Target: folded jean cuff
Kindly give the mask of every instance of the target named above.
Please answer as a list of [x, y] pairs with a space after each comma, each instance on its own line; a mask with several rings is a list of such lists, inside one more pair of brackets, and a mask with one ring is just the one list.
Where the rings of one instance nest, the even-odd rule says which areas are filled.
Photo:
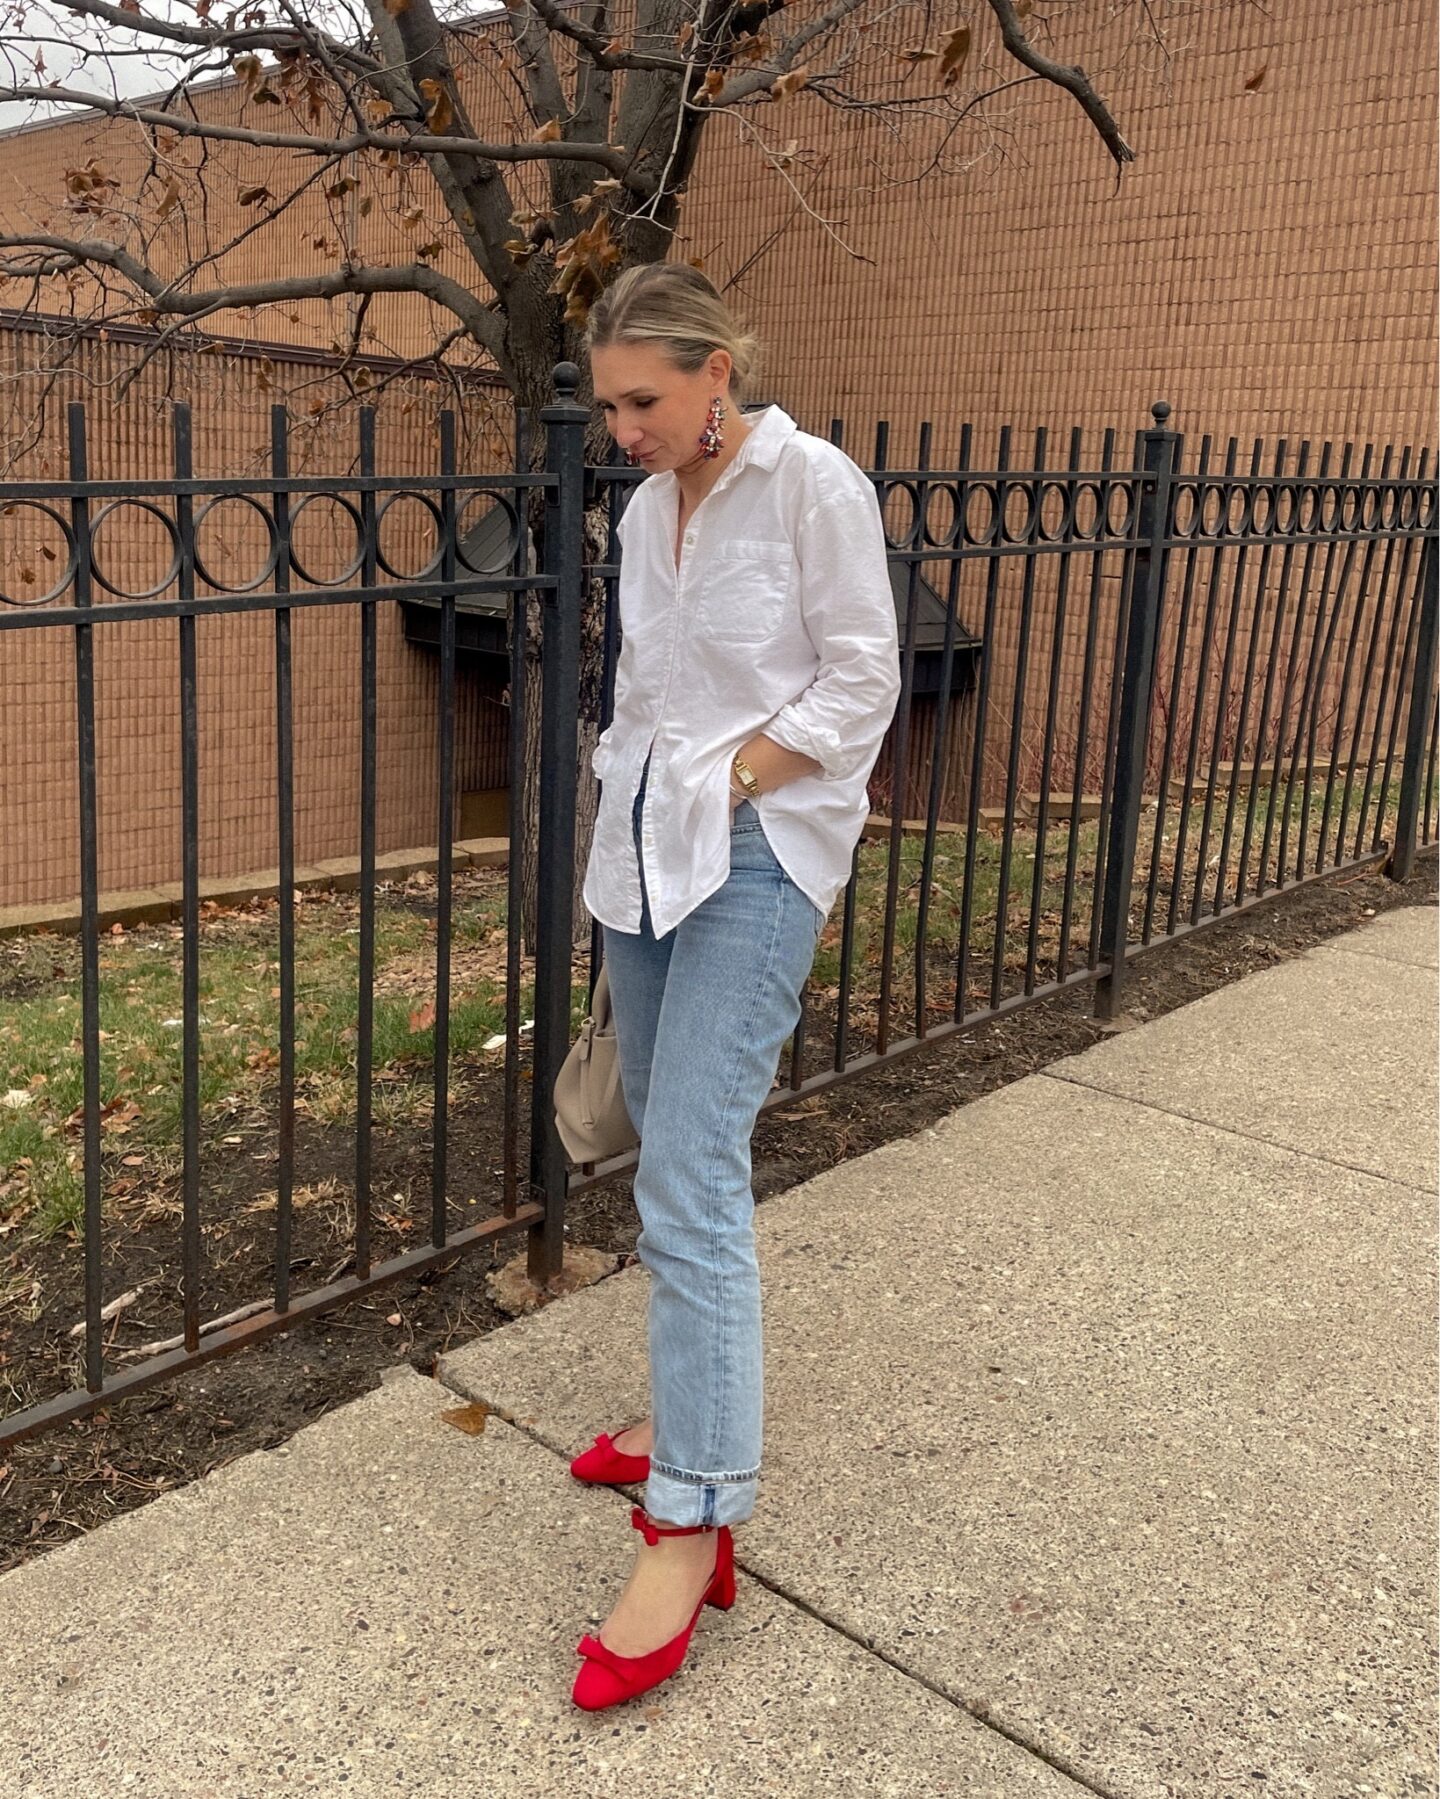
[[677, 1526], [734, 1525], [748, 1520], [754, 1512], [759, 1477], [744, 1477], [717, 1482], [699, 1482], [675, 1479], [654, 1471], [653, 1464], [645, 1486], [645, 1508], [651, 1517]]

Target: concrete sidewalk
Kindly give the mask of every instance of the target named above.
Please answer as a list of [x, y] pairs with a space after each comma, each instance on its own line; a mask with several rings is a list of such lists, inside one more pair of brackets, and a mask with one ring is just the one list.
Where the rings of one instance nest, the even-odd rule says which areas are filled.
[[[0, 1579], [0, 1791], [32, 1796], [258, 1799], [262, 1795], [796, 1795], [1159, 1796], [1390, 1796], [1434, 1794], [1436, 909], [1399, 912], [990, 1095], [928, 1130], [768, 1201], [757, 1213], [766, 1304], [767, 1444], [759, 1512], [737, 1535], [741, 1596], [730, 1614], [705, 1613], [683, 1672], [634, 1705], [591, 1716], [570, 1707], [576, 1640], [608, 1611], [633, 1556], [627, 1497], [570, 1481], [568, 1455], [646, 1411], [645, 1270], [635, 1267], [446, 1357], [437, 1383], [399, 1366], [379, 1389], [300, 1433]], [[470, 1397], [501, 1409], [475, 1437], [441, 1419]]]

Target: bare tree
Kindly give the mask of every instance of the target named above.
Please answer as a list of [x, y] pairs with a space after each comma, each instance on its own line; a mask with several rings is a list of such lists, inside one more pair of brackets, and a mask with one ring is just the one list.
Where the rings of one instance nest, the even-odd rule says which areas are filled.
[[[0, 23], [0, 102], [84, 109], [118, 122], [103, 154], [63, 171], [63, 191], [0, 217], [0, 298], [15, 306], [153, 328], [155, 353], [199, 326], [276, 308], [333, 330], [332, 304], [348, 309], [340, 345], [359, 354], [387, 304], [434, 325], [428, 354], [466, 355], [498, 369], [527, 410], [545, 404], [555, 363], [574, 359], [592, 300], [624, 269], [668, 256], [705, 132], [727, 117], [805, 209], [804, 108], [821, 105], [864, 116], [889, 133], [923, 120], [932, 150], [914, 178], [945, 164], [955, 142], [993, 142], [992, 102], [1021, 83], [1048, 82], [1077, 107], [1120, 171], [1133, 154], [1084, 70], [1051, 55], [1054, 8], [1036, 12], [1032, 0], [978, 0], [939, 26], [927, 1], [812, 0], [800, 9], [779, 0], [507, 0], [487, 18], [443, 22], [430, 0], [280, 0], [12, 0]], [[167, 70], [165, 91], [134, 99], [135, 71]], [[1164, 49], [1151, 0], [1134, 0], [1142, 31]], [[598, 636], [592, 604], [586, 632], [592, 693]], [[602, 460], [609, 440], [596, 418], [587, 449]], [[582, 755], [594, 742], [594, 718], [582, 721]], [[263, 277], [252, 272], [257, 241], [265, 248]]]

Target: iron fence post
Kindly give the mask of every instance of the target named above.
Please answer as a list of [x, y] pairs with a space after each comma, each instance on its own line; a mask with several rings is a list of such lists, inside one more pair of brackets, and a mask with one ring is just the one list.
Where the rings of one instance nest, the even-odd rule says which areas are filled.
[[547, 494], [544, 523], [543, 570], [551, 582], [542, 592], [541, 690], [538, 866], [541, 871], [537, 905], [530, 1174], [533, 1199], [544, 1206], [544, 1216], [529, 1232], [527, 1271], [531, 1282], [544, 1286], [561, 1271], [568, 1177], [566, 1156], [555, 1125], [553, 1091], [570, 1043], [570, 1030], [581, 615], [584, 546], [583, 509], [586, 408], [575, 403], [581, 371], [568, 361], [555, 368], [556, 403], [539, 411], [547, 433], [546, 469], [556, 484]]
[[1136, 546], [1125, 632], [1125, 656], [1117, 738], [1111, 826], [1105, 868], [1100, 950], [1109, 970], [1096, 983], [1096, 1017], [1111, 1020], [1118, 1009], [1128, 939], [1129, 909], [1146, 762], [1159, 613], [1164, 584], [1177, 434], [1165, 428], [1171, 408], [1159, 400], [1151, 407], [1155, 425], [1143, 434], [1143, 470]]
[[1422, 558], [1419, 622], [1396, 827], [1396, 841], [1385, 871], [1396, 882], [1409, 879], [1416, 855], [1420, 797], [1423, 787], [1437, 677], [1437, 614], [1440, 610], [1440, 551], [1434, 529], [1424, 539]]

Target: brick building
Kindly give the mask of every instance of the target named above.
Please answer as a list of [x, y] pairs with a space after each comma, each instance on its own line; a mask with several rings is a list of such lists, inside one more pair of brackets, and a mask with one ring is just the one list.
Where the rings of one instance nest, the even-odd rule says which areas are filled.
[[[889, 421], [891, 462], [911, 462], [920, 421], [934, 421], [933, 462], [951, 465], [962, 421], [973, 423], [976, 462], [990, 457], [999, 425], [1014, 425], [1017, 449], [1041, 425], [1061, 458], [1070, 429], [1116, 427], [1123, 461], [1155, 398], [1169, 400], [1179, 430], [1239, 437], [1244, 467], [1253, 437], [1427, 445], [1436, 444], [1436, 14], [1423, 0], [1399, 0], [1378, 17], [1356, 0], [1285, 0], [1268, 10], [1219, 3], [1172, 24], [1173, 66], [1161, 71], [1134, 52], [1134, 19], [1085, 4], [1056, 19], [1056, 54], [1085, 63], [1138, 154], [1117, 189], [1110, 159], [1071, 101], [1042, 82], [1015, 87], [972, 166], [909, 179], [939, 145], [919, 118], [894, 142], [859, 114], [796, 106], [787, 127], [806, 159], [805, 201], [722, 120], [712, 127], [686, 201], [677, 255], [694, 256], [742, 302], [767, 348], [757, 387], [818, 433], [843, 417], [846, 448], [867, 464], [878, 420]], [[301, 421], [336, 373], [355, 320], [352, 303], [304, 303], [207, 321], [220, 350], [151, 364], [122, 404], [106, 403], [116, 377], [144, 346], [91, 340], [61, 376], [40, 374], [42, 337], [0, 325], [0, 424], [23, 472], [63, 467], [60, 408], [37, 412], [36, 393], [90, 398], [94, 474], [164, 473], [160, 406], [167, 387], [195, 404], [198, 469], [237, 473], [263, 444], [269, 405], [289, 396]], [[9, 778], [0, 797], [0, 905], [60, 897], [75, 891], [74, 714], [68, 643], [6, 634], [0, 745]], [[174, 702], [174, 648], [157, 624], [111, 627], [101, 685], [102, 885], [175, 879], [179, 871], [178, 736], [154, 725]], [[202, 873], [217, 874], [273, 864], [272, 680], [249, 650], [253, 620], [208, 621], [202, 641]], [[297, 685], [299, 853], [305, 861], [347, 852], [357, 840], [351, 620], [311, 628]], [[381, 646], [380, 848], [408, 845], [434, 808], [433, 660], [386, 607]], [[397, 363], [427, 355], [450, 327], [426, 301], [389, 297], [367, 309], [361, 359], [394, 379], [380, 402], [380, 466], [431, 468], [435, 410], [455, 391], [434, 367], [397, 372]], [[0, 137], [0, 218], [33, 217], [90, 158], [123, 187], [142, 172], [128, 127], [84, 117]], [[461, 789], [486, 793], [502, 781], [505, 717], [495, 665], [467, 667], [462, 692]], [[423, 193], [420, 219], [378, 209], [347, 221], [369, 260], [411, 255], [419, 232], [437, 234], [436, 267], [475, 288], [480, 279]], [[469, 357], [465, 410], [470, 466], [504, 467], [513, 431], [505, 397]], [[465, 63], [476, 127], [499, 135], [523, 128], [480, 50]], [[273, 272], [274, 234], [245, 236], [220, 267], [234, 281]], [[310, 433], [307, 467], [344, 468], [349, 442], [329, 428]], [[318, 188], [294, 220], [295, 242], [324, 235], [334, 221]], [[235, 83], [216, 83], [198, 102], [223, 117], [241, 105]], [[265, 154], [249, 151], [243, 174], [263, 185]], [[1008, 601], [997, 623], [1002, 648], [1016, 627]], [[973, 626], [973, 598], [961, 590], [961, 620]], [[123, 553], [144, 560], [138, 534]]]

